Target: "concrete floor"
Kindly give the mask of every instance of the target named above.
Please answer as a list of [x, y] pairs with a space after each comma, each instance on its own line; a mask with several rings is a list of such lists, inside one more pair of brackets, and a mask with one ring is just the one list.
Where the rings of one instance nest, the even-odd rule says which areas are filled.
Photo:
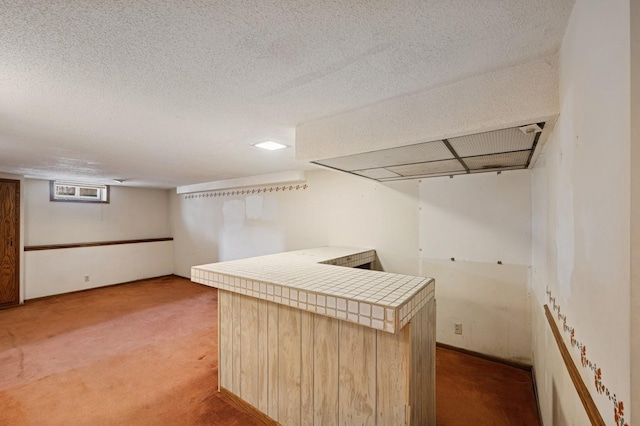
[[540, 424], [532, 380], [531, 372], [444, 348], [436, 348], [436, 377], [437, 425], [442, 426], [467, 425], [483, 426], [488, 425], [513, 425], [532, 426]]
[[[28, 302], [24, 306], [0, 311], [0, 425], [252, 425], [256, 422], [217, 393], [217, 291], [177, 277], [164, 277], [134, 283], [51, 297]], [[538, 425], [530, 374], [525, 371], [440, 348], [437, 352], [437, 416], [439, 425]]]

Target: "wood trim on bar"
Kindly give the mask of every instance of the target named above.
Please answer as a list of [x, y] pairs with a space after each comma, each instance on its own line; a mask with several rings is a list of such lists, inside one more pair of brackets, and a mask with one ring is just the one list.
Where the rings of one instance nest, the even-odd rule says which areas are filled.
[[547, 304], [544, 307], [546, 316], [561, 354], [566, 367], [592, 425], [604, 426], [605, 423], [592, 398], [574, 362], [562, 337], [561, 333]]
[[273, 419], [262, 412], [244, 400], [223, 387], [221, 385], [219, 391], [221, 395], [230, 401], [244, 412], [254, 419], [260, 422], [265, 425], [270, 426], [280, 426], [280, 424]]
[[173, 241], [173, 237], [167, 237], [163, 238], [142, 239], [130, 240], [122, 240], [112, 241], [92, 242], [76, 243], [64, 244], [43, 245], [27, 246], [24, 247], [24, 251], [54, 250], [59, 249], [80, 248], [91, 247], [115, 245], [130, 244], [145, 243], [169, 241]]

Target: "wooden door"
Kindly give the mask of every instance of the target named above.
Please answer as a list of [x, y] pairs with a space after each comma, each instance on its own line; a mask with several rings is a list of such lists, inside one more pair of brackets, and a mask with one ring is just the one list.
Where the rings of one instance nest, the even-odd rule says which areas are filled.
[[20, 198], [20, 181], [0, 179], [0, 307], [5, 307], [19, 303], [19, 276], [20, 218], [19, 214]]

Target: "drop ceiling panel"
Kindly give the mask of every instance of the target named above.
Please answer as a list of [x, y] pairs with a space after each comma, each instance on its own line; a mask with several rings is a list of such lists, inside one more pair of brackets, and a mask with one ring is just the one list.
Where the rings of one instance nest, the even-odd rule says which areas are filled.
[[462, 157], [466, 157], [498, 153], [510, 151], [517, 151], [530, 149], [534, 144], [536, 133], [526, 134], [516, 128], [509, 128], [495, 131], [482, 133], [449, 139], [449, 142], [454, 150]]
[[447, 160], [423, 163], [419, 163], [393, 167], [389, 167], [390, 170], [406, 177], [417, 176], [455, 172], [464, 172], [465, 170], [464, 166], [456, 159], [451, 160]]
[[[436, 173], [425, 175], [419, 175], [411, 176], [410, 179], [425, 178], [448, 176], [460, 175], [467, 174], [465, 169], [458, 171], [450, 171], [443, 173]], [[397, 177], [395, 178], [390, 178], [380, 179], [381, 182], [389, 182], [409, 179], [409, 177]]]
[[497, 154], [463, 158], [463, 160], [470, 170], [485, 170], [483, 169], [499, 170], [505, 168], [518, 167], [525, 168], [531, 151], [523, 151]]
[[377, 179], [394, 178], [401, 177], [401, 175], [388, 170], [384, 168], [378, 168], [374, 169], [371, 169], [355, 171], [353, 173], [366, 177], [373, 179]]
[[514, 170], [521, 170], [525, 167], [519, 166], [515, 166], [513, 167], [504, 167], [498, 168], [486, 169], [470, 170], [470, 174], [474, 174], [492, 172], [498, 172]]
[[435, 161], [454, 158], [453, 154], [442, 141], [435, 141], [412, 145], [375, 151], [318, 161], [317, 163], [342, 170], [352, 171], [377, 168], [400, 165], [411, 163]]
[[521, 169], [528, 167], [531, 156], [536, 147], [545, 123], [533, 123], [527, 127], [538, 130], [527, 134], [518, 127], [510, 128], [424, 143], [316, 161], [316, 163], [383, 182], [430, 177]]

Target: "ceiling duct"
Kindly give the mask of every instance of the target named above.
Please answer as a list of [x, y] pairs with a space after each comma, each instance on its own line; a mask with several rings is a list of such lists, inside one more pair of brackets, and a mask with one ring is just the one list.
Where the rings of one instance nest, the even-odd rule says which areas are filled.
[[493, 131], [434, 141], [314, 161], [312, 163], [383, 182], [410, 179], [521, 169], [528, 168], [545, 124], [541, 122], [519, 127], [507, 128]]

